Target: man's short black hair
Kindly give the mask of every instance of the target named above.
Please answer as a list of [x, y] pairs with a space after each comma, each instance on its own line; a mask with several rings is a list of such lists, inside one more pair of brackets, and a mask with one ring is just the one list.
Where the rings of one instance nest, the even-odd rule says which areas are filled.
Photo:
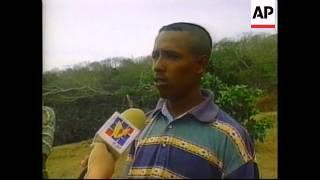
[[206, 54], [209, 58], [211, 53], [212, 47], [212, 40], [210, 35], [208, 31], [203, 27], [199, 25], [193, 23], [181, 22], [176, 22], [178, 23], [173, 23], [162, 27], [159, 31], [159, 33], [163, 31], [186, 31], [191, 33], [194, 39], [194, 40], [192, 47], [192, 52], [198, 55]]

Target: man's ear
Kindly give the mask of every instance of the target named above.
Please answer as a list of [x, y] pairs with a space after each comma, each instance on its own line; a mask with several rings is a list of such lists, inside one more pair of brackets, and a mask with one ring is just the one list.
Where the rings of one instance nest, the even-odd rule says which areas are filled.
[[201, 55], [197, 57], [196, 60], [197, 67], [196, 72], [200, 74], [202, 74], [206, 72], [208, 66], [209, 58], [207, 55]]

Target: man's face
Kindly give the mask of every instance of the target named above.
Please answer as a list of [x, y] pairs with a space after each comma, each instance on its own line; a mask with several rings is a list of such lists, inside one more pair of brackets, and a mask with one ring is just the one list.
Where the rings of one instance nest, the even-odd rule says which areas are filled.
[[202, 64], [197, 61], [197, 56], [192, 54], [191, 49], [192, 38], [190, 33], [181, 31], [162, 31], [158, 36], [155, 43], [152, 55], [153, 59], [153, 65], [152, 67], [154, 76], [155, 86], [159, 89], [160, 97], [170, 99], [174, 99], [182, 97], [188, 93], [192, 89], [199, 86], [199, 81], [200, 75], [203, 69]]

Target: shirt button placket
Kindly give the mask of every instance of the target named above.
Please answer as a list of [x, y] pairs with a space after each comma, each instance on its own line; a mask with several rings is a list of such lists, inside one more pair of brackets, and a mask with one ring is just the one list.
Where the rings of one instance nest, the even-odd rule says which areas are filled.
[[168, 156], [167, 152], [168, 154], [167, 148], [168, 150], [167, 144], [168, 146], [167, 142], [168, 144], [168, 137], [163, 137], [162, 142], [163, 142], [161, 146], [162, 146], [161, 153], [160, 161], [162, 166], [165, 166], [167, 157]]
[[165, 148], [168, 141], [168, 137], [164, 137], [163, 140], [163, 142], [162, 147]]

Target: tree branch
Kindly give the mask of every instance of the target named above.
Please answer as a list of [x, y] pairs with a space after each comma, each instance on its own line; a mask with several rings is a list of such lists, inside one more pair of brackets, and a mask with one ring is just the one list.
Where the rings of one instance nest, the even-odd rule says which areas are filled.
[[46, 96], [56, 94], [63, 93], [76, 90], [81, 90], [86, 88], [88, 87], [83, 86], [85, 87], [75, 88], [64, 89], [56, 88], [60, 90], [45, 92], [47, 93], [43, 93], [43, 96]]

